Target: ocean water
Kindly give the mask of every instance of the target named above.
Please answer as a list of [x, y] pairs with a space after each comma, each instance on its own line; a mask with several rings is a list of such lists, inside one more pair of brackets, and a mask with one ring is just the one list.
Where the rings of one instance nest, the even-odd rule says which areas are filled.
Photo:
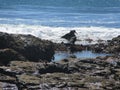
[[54, 42], [61, 42], [66, 40], [59, 38], [63, 35], [74, 29], [77, 31], [77, 35], [76, 33], [78, 39], [77, 43], [85, 43], [84, 40], [89, 38], [94, 40], [92, 41], [96, 42], [99, 39], [107, 40], [117, 36], [120, 35], [120, 0], [0, 0], [0, 31], [4, 32], [22, 34], [31, 34], [40, 38], [50, 40]]

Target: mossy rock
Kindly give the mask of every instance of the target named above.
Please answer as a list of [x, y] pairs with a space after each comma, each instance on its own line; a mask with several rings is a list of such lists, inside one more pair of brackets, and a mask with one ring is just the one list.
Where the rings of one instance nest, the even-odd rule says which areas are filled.
[[37, 63], [36, 62], [24, 61], [12, 61], [10, 64], [10, 68], [14, 71], [20, 72], [18, 71], [20, 71], [28, 73], [34, 73], [36, 71], [36, 67]]
[[39, 85], [40, 83], [40, 78], [39, 78], [35, 76], [23, 74], [23, 75], [18, 76], [19, 81], [27, 85]]

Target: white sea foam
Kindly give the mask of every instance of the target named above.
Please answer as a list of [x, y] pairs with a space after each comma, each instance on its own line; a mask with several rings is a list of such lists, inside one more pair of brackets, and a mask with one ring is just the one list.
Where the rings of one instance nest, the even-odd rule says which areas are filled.
[[112, 38], [117, 36], [120, 35], [120, 28], [114, 28], [98, 27], [71, 27], [73, 28], [69, 27], [71, 28], [67, 27], [51, 27], [47, 26], [33, 25], [27, 25], [21, 24], [17, 25], [9, 24], [0, 24], [0, 31], [3, 32], [18, 34], [31, 34], [38, 37], [42, 39], [50, 40], [54, 42], [63, 42], [61, 41], [67, 42], [65, 41], [66, 40], [59, 38], [63, 35], [69, 32], [69, 31], [74, 29], [75, 31], [76, 29], [77, 34], [76, 34], [78, 39], [77, 43], [81, 43], [81, 39], [82, 41], [82, 43], [87, 43], [83, 40], [88, 39], [93, 39], [94, 42], [100, 39], [104, 40], [108, 40], [112, 39]]

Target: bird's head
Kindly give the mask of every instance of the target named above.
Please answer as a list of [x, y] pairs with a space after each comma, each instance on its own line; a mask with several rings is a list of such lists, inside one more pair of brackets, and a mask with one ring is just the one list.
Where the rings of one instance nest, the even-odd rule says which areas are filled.
[[76, 31], [75, 30], [71, 30], [70, 33], [76, 33]]

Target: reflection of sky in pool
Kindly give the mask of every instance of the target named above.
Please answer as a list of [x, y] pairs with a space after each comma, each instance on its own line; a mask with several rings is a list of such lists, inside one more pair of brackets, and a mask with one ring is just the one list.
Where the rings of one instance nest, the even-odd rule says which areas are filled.
[[[101, 53], [94, 53], [91, 51], [83, 51], [79, 52], [76, 52], [72, 54], [74, 55], [78, 58], [84, 59], [87, 58], [95, 58], [99, 56], [105, 56], [109, 54]], [[71, 54], [70, 54], [66, 52], [56, 52], [54, 56], [55, 57], [55, 61], [61, 60], [69, 57]]]

